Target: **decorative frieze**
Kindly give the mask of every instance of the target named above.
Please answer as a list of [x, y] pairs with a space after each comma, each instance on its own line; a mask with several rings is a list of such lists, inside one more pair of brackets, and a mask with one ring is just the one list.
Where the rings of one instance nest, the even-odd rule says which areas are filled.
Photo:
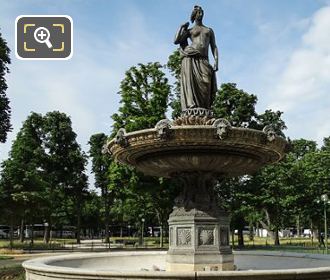
[[177, 245], [180, 246], [190, 246], [191, 244], [191, 229], [189, 228], [177, 228]]
[[214, 245], [214, 228], [199, 228], [199, 232], [198, 237], [199, 245]]

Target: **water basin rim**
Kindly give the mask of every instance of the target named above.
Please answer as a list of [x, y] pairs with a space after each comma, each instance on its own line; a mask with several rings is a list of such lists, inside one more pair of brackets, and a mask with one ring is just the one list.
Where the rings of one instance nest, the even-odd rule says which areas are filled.
[[[238, 275], [253, 276], [272, 275], [276, 274], [281, 275], [312, 274], [325, 273], [330, 273], [330, 267], [307, 268], [291, 269], [258, 270], [232, 271], [215, 271], [209, 272], [205, 271], [191, 272], [146, 271], [125, 271], [121, 272], [117, 271], [106, 271], [77, 268], [73, 268], [57, 266], [52, 266], [50, 263], [68, 260], [98, 258], [113, 256], [123, 256], [156, 255], [165, 255], [166, 251], [142, 251], [137, 252], [118, 252], [96, 253], [86, 253], [68, 254], [57, 256], [42, 258], [42, 257], [26, 261], [22, 265], [26, 270], [50, 273], [77, 275], [95, 275], [95, 273], [106, 276], [121, 277], [125, 276], [130, 277], [139, 276], [144, 276], [151, 279], [156, 276], [162, 278], [177, 276], [178, 278], [193, 277], [197, 275], [204, 276], [231, 276]], [[330, 256], [312, 254], [285, 252], [253, 251], [235, 251], [234, 255], [268, 256], [281, 257], [305, 258], [318, 259], [326, 259], [330, 260]]]

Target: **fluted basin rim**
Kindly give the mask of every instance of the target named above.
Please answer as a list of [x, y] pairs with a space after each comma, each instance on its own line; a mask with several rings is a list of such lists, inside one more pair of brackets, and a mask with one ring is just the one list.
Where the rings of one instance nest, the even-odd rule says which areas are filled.
[[[288, 269], [235, 271], [218, 271], [208, 272], [204, 271], [192, 272], [178, 272], [156, 271], [127, 271], [123, 272], [105, 271], [77, 268], [54, 266], [50, 264], [60, 261], [80, 259], [87, 259], [117, 256], [126, 256], [153, 255], [166, 254], [166, 252], [161, 251], [140, 251], [138, 252], [121, 252], [99, 253], [83, 253], [41, 258], [25, 261], [23, 266], [27, 272], [39, 274], [46, 275], [49, 273], [54, 277], [65, 276], [80, 277], [96, 277], [88, 279], [114, 279], [112, 277], [119, 279], [127, 279], [131, 278], [138, 279], [217, 279], [220, 277], [226, 277], [236, 279], [257, 279], [263, 279], [264, 276], [268, 279], [327, 279], [330, 275], [330, 267], [306, 268]], [[254, 252], [244, 251], [242, 252], [235, 252], [235, 255], [274, 256], [278, 256], [300, 258], [307, 258], [325, 260], [330, 260], [330, 256], [312, 254], [308, 254], [281, 252], [269, 252], [265, 251], [259, 252]]]
[[288, 144], [284, 138], [274, 135], [270, 135], [263, 131], [253, 129], [236, 127], [218, 128], [212, 125], [188, 125], [184, 126], [170, 126], [165, 129], [153, 128], [126, 133], [124, 130], [120, 131], [120, 136], [108, 141], [106, 145], [107, 151], [112, 154], [117, 161], [133, 166], [148, 175], [163, 177], [173, 177], [173, 172], [207, 171], [232, 176], [251, 174], [264, 165], [276, 162], [282, 159], [287, 150]]

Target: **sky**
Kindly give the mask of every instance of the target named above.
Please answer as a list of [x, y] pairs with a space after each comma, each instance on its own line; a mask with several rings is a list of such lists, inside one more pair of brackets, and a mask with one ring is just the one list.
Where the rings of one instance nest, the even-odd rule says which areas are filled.
[[[9, 134], [7, 142], [0, 145], [0, 161], [6, 159], [12, 143], [23, 122], [32, 111], [44, 114], [49, 111], [57, 110], [70, 115], [77, 138], [84, 151], [88, 152], [88, 140], [92, 134], [102, 132], [110, 135], [112, 122], [110, 116], [119, 109], [119, 87], [126, 70], [138, 63], [159, 62], [165, 65], [169, 55], [177, 48], [173, 43], [173, 38], [178, 27], [189, 20], [192, 8], [197, 4], [204, 8], [204, 24], [214, 29], [220, 57], [220, 68], [217, 74], [218, 83], [235, 82], [240, 89], [258, 96], [257, 112], [261, 113], [268, 109], [284, 111], [283, 117], [288, 128], [284, 133], [293, 140], [303, 138], [316, 141], [320, 146], [324, 137], [330, 137], [330, 0], [279, 0], [275, 1], [255, 0], [201, 0], [197, 1], [183, 0], [106, 0], [56, 0], [0, 0], [0, 31], [12, 50], [10, 72], [6, 77], [9, 86], [7, 93], [11, 103], [13, 131]], [[65, 61], [23, 61], [15, 58], [15, 18], [21, 15], [49, 15], [69, 15], [73, 20], [74, 29], [73, 33], [74, 49], [72, 59]]]

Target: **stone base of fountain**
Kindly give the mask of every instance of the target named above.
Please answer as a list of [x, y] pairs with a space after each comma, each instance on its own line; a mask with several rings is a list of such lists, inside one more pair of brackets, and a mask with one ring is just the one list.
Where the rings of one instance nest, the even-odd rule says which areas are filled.
[[169, 221], [169, 232], [170, 248], [167, 254], [166, 267], [166, 271], [209, 271], [234, 270], [234, 261], [231, 249], [229, 245], [229, 222], [228, 215], [224, 212], [216, 217], [212, 216], [205, 212], [194, 209], [187, 211], [183, 208], [176, 208], [171, 215]]
[[214, 178], [210, 172], [193, 172], [189, 173], [180, 174], [179, 177], [183, 184], [183, 189], [181, 193], [175, 200], [175, 207], [168, 220], [169, 226], [169, 250], [167, 256], [166, 271], [209, 271], [234, 270], [234, 261], [231, 248], [229, 244], [229, 217], [227, 213], [219, 209], [214, 199], [213, 184]]

